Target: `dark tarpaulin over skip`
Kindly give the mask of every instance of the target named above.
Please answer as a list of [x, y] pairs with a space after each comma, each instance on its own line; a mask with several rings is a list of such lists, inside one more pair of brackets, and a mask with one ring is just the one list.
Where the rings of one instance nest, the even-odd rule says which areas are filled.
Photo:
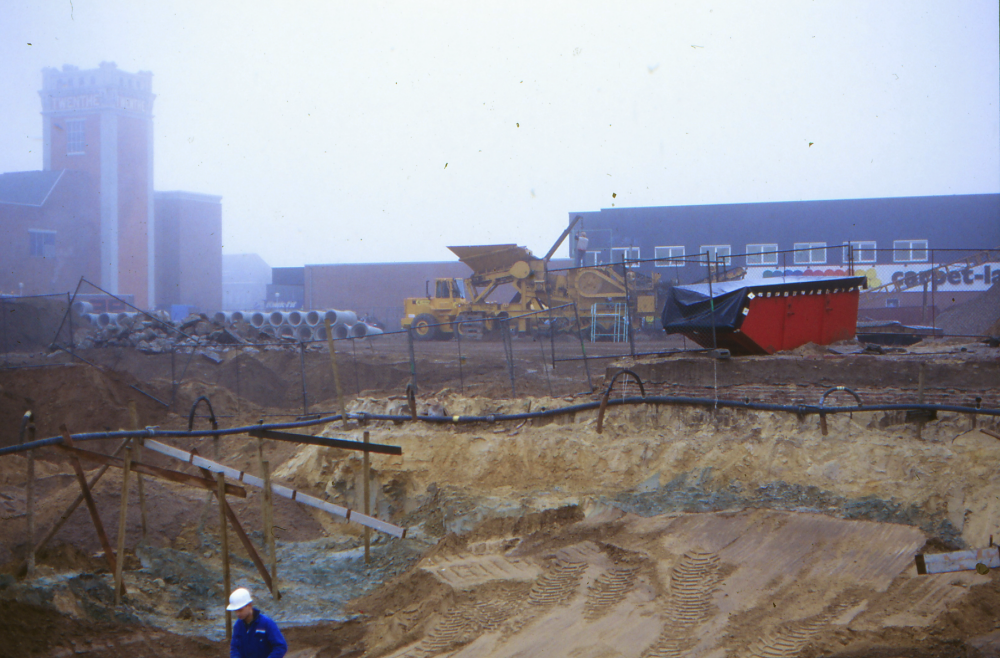
[[697, 284], [672, 287], [667, 296], [661, 318], [666, 333], [679, 333], [703, 331], [711, 331], [714, 322], [716, 331], [731, 331], [740, 328], [746, 316], [743, 311], [748, 307], [751, 293], [758, 294], [765, 292], [781, 293], [787, 290], [796, 290], [800, 293], [815, 289], [828, 289], [834, 287], [865, 286], [865, 277], [785, 277], [767, 281], [736, 281], [713, 283], [710, 297], [708, 284]]

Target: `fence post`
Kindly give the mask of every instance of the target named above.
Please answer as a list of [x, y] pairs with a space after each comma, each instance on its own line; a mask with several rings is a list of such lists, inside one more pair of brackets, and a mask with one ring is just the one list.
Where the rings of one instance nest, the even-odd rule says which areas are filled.
[[414, 345], [412, 326], [407, 328], [407, 336], [410, 365], [410, 384], [414, 391], [416, 390], [417, 384], [417, 380], [415, 360]]
[[590, 393], [594, 393], [594, 387], [592, 381], [582, 332], [583, 330], [576, 302], [573, 302], [574, 313], [576, 320], [576, 332], [580, 342], [581, 352], [582, 355]]
[[512, 397], [516, 397], [515, 376], [514, 372], [512, 348], [512, 344], [509, 319], [505, 317], [500, 319], [501, 325], [502, 337], [508, 369], [512, 393]]
[[302, 394], [303, 416], [308, 415], [307, 393], [306, 389], [305, 372], [305, 359], [304, 355], [305, 349], [305, 345], [304, 341], [300, 341], [299, 345], [300, 347], [300, 371]]
[[5, 366], [9, 366], [9, 356], [7, 338], [7, 315], [6, 302], [4, 298], [0, 298], [0, 314], [2, 314], [3, 344]]
[[461, 344], [461, 324], [453, 323], [454, 332], [456, 336], [458, 349], [458, 360], [461, 390], [464, 394], [464, 381], [463, 360]]
[[628, 260], [627, 255], [623, 254], [622, 262], [623, 266], [623, 273], [626, 307], [625, 312], [626, 318], [625, 327], [629, 341], [631, 358], [635, 358], [635, 348], [631, 322], [632, 318], [630, 300], [630, 295], [628, 283]]
[[67, 292], [67, 306], [68, 310], [69, 330], [69, 344], [71, 349], [75, 349], [74, 338], [74, 333], [73, 318], [71, 297], [69, 292]]

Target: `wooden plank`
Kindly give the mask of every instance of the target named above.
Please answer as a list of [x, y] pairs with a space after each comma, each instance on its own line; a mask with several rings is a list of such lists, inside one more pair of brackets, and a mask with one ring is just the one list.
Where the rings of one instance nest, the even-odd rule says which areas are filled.
[[265, 460], [261, 462], [262, 473], [264, 484], [262, 500], [263, 506], [264, 528], [267, 545], [272, 583], [272, 595], [276, 600], [280, 600], [281, 594], [278, 588], [277, 573], [277, 562], [274, 530], [273, 499], [270, 478], [270, 469], [269, 462]]
[[[82, 490], [83, 495], [110, 568], [112, 574], [116, 572], [116, 559], [109, 542], [88, 485], [79, 458], [75, 456], [71, 456], [71, 462]], [[65, 423], [60, 428], [66, 447], [73, 448], [73, 442]], [[121, 588], [124, 590], [124, 583]]]
[[[275, 494], [325, 511], [398, 538], [405, 538], [406, 530], [400, 527], [325, 501], [284, 486], [272, 485], [272, 490]], [[260, 488], [264, 486], [262, 479], [223, 465], [216, 463], [193, 454], [149, 439], [146, 444], [146, 448], [217, 473], [221, 472], [231, 479]]]
[[[214, 492], [217, 485], [213, 478], [204, 478], [194, 475], [153, 466], [134, 461], [131, 464], [131, 470], [178, 483], [204, 488], [210, 492]], [[115, 457], [76, 448], [70, 448], [60, 445], [56, 445], [60, 450], [70, 453], [82, 459], [123, 469], [124, 461]], [[246, 488], [226, 483], [226, 489], [227, 495], [232, 495], [242, 498], [247, 498]]]
[[[270, 576], [267, 570], [255, 548], [243, 529], [237, 517], [227, 502], [223, 501], [223, 506], [225, 514], [237, 535], [262, 577], [269, 590], [272, 589], [272, 585]], [[205, 469], [201, 469], [207, 476], [211, 476], [211, 473]]]
[[402, 455], [401, 447], [382, 444], [365, 443], [354, 441], [306, 435], [269, 430], [252, 430], [248, 432], [251, 436], [296, 442], [306, 444], [360, 451], [367, 453], [375, 453], [393, 455]]
[[983, 564], [991, 569], [1000, 568], [1000, 547], [993, 546], [982, 549], [975, 549], [945, 553], [933, 554], [916, 554], [915, 559], [917, 571], [920, 575], [970, 570], [976, 570], [978, 564]]
[[[363, 508], [365, 516], [370, 514], [370, 474], [369, 451], [365, 450], [363, 454], [363, 489], [364, 503]], [[370, 565], [370, 528], [365, 526], [364, 533], [364, 551], [365, 563]], [[369, 445], [370, 432], [366, 429], [363, 433], [363, 442], [366, 447]]]
[[[141, 536], [143, 541], [147, 540], [148, 529], [144, 490], [144, 482], [142, 473], [136, 472], [140, 510], [141, 526]], [[136, 431], [140, 429], [136, 404], [134, 400], [129, 402], [129, 408], [132, 425], [132, 429]], [[135, 443], [135, 450], [134, 457], [136, 462], [141, 462], [142, 456], [143, 439], [139, 438], [137, 443]]]
[[[226, 516], [227, 505], [226, 498], [226, 485], [223, 473], [217, 473], [217, 488], [216, 493], [219, 504], [219, 517], [224, 586], [223, 591], [224, 597], [228, 598], [231, 592], [230, 569]], [[232, 613], [227, 606], [225, 614], [226, 635], [227, 645], [232, 641]]]
[[132, 454], [132, 448], [128, 447], [126, 451], [122, 476], [122, 488], [119, 519], [117, 549], [116, 554], [118, 558], [116, 564], [116, 569], [114, 573], [115, 589], [114, 603], [117, 608], [121, 603], [121, 587], [123, 579], [124, 552], [125, 546], [129, 489], [129, 479]]
[[348, 427], [348, 422], [345, 402], [343, 397], [341, 384], [331, 322], [327, 316], [324, 320], [330, 357], [338, 403], [340, 409], [343, 427]]

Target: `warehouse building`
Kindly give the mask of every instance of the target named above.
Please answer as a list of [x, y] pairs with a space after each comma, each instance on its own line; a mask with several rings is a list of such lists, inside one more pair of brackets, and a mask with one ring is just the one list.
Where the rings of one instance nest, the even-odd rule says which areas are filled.
[[[964, 195], [627, 208], [606, 208], [598, 211], [570, 213], [570, 221], [579, 216], [571, 237], [571, 251], [576, 254], [584, 232], [588, 241], [579, 261], [584, 266], [630, 261], [628, 266], [648, 275], [658, 273], [662, 281], [685, 284], [707, 278], [706, 258], [725, 272], [741, 273], [748, 280], [797, 275], [816, 276], [842, 276], [852, 273], [868, 275], [870, 288], [900, 280], [921, 283], [920, 272], [968, 257], [980, 250], [1000, 248], [1000, 194]], [[931, 279], [928, 287], [937, 310], [970, 299], [1000, 280], [1000, 265], [985, 262], [960, 272], [951, 272], [943, 281]], [[885, 298], [883, 303], [888, 309], [927, 306], [927, 291], [922, 287]]]

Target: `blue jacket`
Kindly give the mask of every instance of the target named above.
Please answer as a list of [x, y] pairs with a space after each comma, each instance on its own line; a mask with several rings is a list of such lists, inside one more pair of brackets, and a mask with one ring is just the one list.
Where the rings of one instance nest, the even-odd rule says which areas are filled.
[[274, 621], [261, 613], [258, 609], [253, 608], [254, 616], [252, 621], [248, 625], [239, 619], [235, 622], [231, 643], [230, 658], [282, 658], [287, 651], [287, 644], [280, 630]]

